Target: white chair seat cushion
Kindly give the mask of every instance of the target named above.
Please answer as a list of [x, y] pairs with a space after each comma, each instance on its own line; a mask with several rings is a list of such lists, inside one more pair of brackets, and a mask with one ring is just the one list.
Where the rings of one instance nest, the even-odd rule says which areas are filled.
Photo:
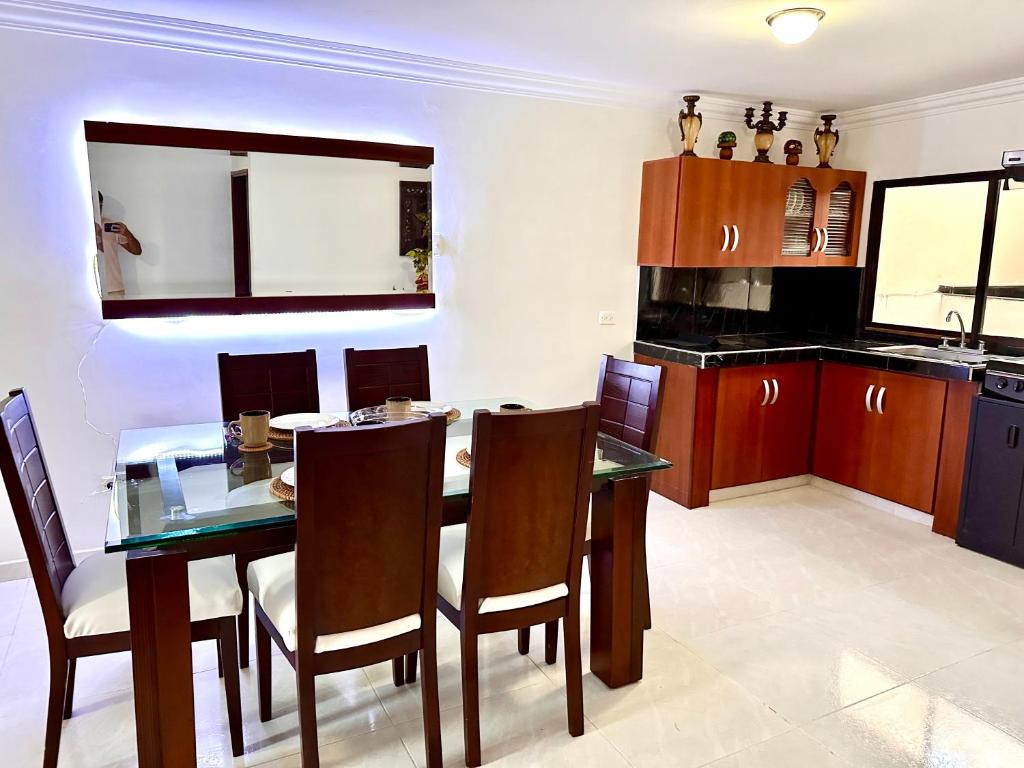
[[[63, 588], [61, 598], [65, 618], [65, 633], [67, 638], [122, 632], [130, 630], [126, 568], [126, 557], [124, 553], [107, 554], [99, 553], [88, 557], [76, 566], [67, 579]], [[243, 606], [243, 597], [235, 571], [233, 558], [226, 556], [188, 562], [190, 612], [192, 621], [238, 616]]]
[[[438, 593], [452, 606], [461, 610], [465, 554], [466, 524], [442, 527], [440, 539], [438, 583]], [[566, 596], [569, 592], [566, 584], [561, 583], [531, 591], [501, 596], [483, 598], [477, 611], [481, 614], [515, 609], [543, 603]]]
[[[247, 568], [248, 587], [283, 639], [289, 651], [294, 651], [296, 646], [295, 573], [295, 556], [293, 551], [253, 561]], [[360, 646], [397, 636], [419, 629], [422, 624], [421, 616], [417, 613], [388, 622], [360, 629], [327, 635], [318, 636], [315, 647], [315, 653], [323, 653]]]

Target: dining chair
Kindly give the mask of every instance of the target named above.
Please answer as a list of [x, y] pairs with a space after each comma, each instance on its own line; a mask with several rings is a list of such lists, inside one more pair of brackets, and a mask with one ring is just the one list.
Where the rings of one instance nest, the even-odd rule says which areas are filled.
[[437, 607], [461, 632], [463, 710], [466, 766], [481, 765], [478, 664], [478, 636], [545, 623], [548, 648], [556, 645], [559, 619], [563, 623], [569, 733], [578, 737], [584, 730], [580, 628], [580, 591], [583, 549], [600, 411], [597, 402], [575, 407], [515, 414], [495, 414], [482, 409], [474, 412], [470, 476], [470, 509], [467, 523], [445, 528], [441, 531]]
[[[0, 468], [26, 553], [43, 615], [50, 660], [50, 679], [43, 762], [44, 768], [57, 767], [62, 721], [72, 716], [77, 659], [131, 650], [131, 642], [125, 554], [94, 554], [76, 564], [65, 530], [27, 396], [22, 390], [14, 390], [0, 404]], [[243, 600], [229, 556], [189, 562], [189, 588], [192, 641], [216, 640], [220, 669], [224, 679], [232, 752], [236, 757], [243, 753], [239, 676], [236, 658], [235, 620]]]
[[261, 722], [271, 719], [270, 638], [274, 640], [296, 673], [302, 765], [307, 768], [319, 765], [314, 677], [418, 654], [422, 655], [422, 694], [427, 766], [442, 766], [436, 654], [436, 608], [438, 547], [442, 507], [446, 418], [440, 414], [419, 421], [354, 428], [300, 429], [296, 431], [296, 551], [254, 561], [248, 568], [248, 586], [255, 599], [257, 679]]
[[417, 347], [390, 349], [360, 350], [346, 348], [344, 353], [349, 411], [382, 404], [390, 396], [407, 396], [414, 400], [430, 400], [428, 353], [425, 344]]
[[[243, 410], [267, 410], [274, 416], [292, 413], [319, 412], [319, 395], [315, 349], [308, 349], [301, 352], [293, 352], [235, 355], [224, 353], [218, 354], [218, 363], [223, 421], [236, 420]], [[239, 664], [243, 669], [249, 666], [250, 645], [249, 636], [250, 619], [248, 595], [244, 595], [242, 610], [238, 617], [237, 630], [239, 645]], [[235, 554], [235, 566], [239, 584], [244, 587], [248, 565], [253, 560], [291, 549], [270, 549]]]
[[[600, 405], [600, 431], [648, 452], [656, 445], [663, 391], [660, 386], [662, 370], [660, 366], [642, 364], [621, 360], [607, 354], [602, 356], [598, 378], [597, 399]], [[640, 556], [642, 570], [643, 618], [645, 629], [651, 629], [651, 612], [645, 543], [641, 543]], [[529, 654], [530, 640], [530, 628], [519, 631], [519, 652], [524, 655]], [[590, 529], [588, 516], [587, 535], [584, 551], [590, 561]], [[557, 653], [549, 644], [546, 654]]]

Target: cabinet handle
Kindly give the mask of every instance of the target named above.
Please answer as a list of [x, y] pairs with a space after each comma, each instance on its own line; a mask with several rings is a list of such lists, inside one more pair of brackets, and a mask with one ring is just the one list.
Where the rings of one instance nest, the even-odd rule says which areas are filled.
[[737, 225], [733, 224], [732, 226], [734, 241], [731, 247], [730, 252], [735, 252], [739, 244], [740, 240], [740, 235], [739, 230]]
[[822, 236], [821, 235], [821, 229], [817, 227], [814, 228], [815, 240], [815, 244], [812, 253], [817, 252], [821, 245]]
[[883, 401], [886, 391], [886, 387], [883, 386], [879, 388], [877, 395], [876, 406], [877, 414], [884, 415], [883, 407], [884, 403]]
[[773, 378], [771, 379], [774, 389], [774, 393], [770, 402], [771, 405], [774, 405], [777, 401], [779, 397], [780, 388], [777, 379]]
[[866, 409], [869, 413], [872, 412], [872, 395], [875, 388], [875, 384], [872, 384], [867, 387], [865, 398], [865, 405]]
[[763, 396], [760, 404], [762, 407], [767, 405], [770, 397], [770, 393], [769, 384], [766, 379], [762, 379], [763, 392]]
[[828, 228], [824, 226], [823, 231], [824, 235], [824, 239], [823, 244], [821, 250], [823, 252], [827, 250], [829, 242], [829, 235]]
[[1007, 446], [1012, 449], [1018, 448], [1020, 428], [1016, 425], [1011, 425], [1008, 430], [1007, 441]]
[[728, 249], [730, 237], [728, 225], [724, 224], [722, 225], [723, 233], [723, 243], [721, 248], [721, 252], [724, 252]]

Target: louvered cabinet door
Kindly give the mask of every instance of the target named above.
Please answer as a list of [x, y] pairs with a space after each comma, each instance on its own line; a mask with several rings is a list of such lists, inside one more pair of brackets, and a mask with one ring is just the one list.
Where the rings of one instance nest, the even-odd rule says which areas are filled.
[[779, 170], [783, 177], [782, 190], [783, 205], [781, 211], [775, 212], [782, 217], [782, 234], [773, 261], [776, 266], [816, 266], [818, 262], [817, 250], [823, 238], [816, 221], [818, 206], [818, 192], [809, 177], [811, 169], [795, 167], [786, 167]]
[[821, 204], [820, 228], [822, 232], [821, 244], [817, 252], [817, 263], [823, 266], [856, 266], [857, 262], [861, 216], [865, 186], [865, 173], [821, 168], [819, 182], [819, 193], [822, 197]]

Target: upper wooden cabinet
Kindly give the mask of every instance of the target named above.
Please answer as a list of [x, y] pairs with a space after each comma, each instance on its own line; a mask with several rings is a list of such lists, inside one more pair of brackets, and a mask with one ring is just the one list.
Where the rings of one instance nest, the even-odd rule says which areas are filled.
[[848, 266], [856, 264], [865, 179], [864, 172], [798, 167], [692, 157], [675, 157], [646, 162], [643, 169], [638, 256], [640, 266], [722, 266], [823, 265]]

